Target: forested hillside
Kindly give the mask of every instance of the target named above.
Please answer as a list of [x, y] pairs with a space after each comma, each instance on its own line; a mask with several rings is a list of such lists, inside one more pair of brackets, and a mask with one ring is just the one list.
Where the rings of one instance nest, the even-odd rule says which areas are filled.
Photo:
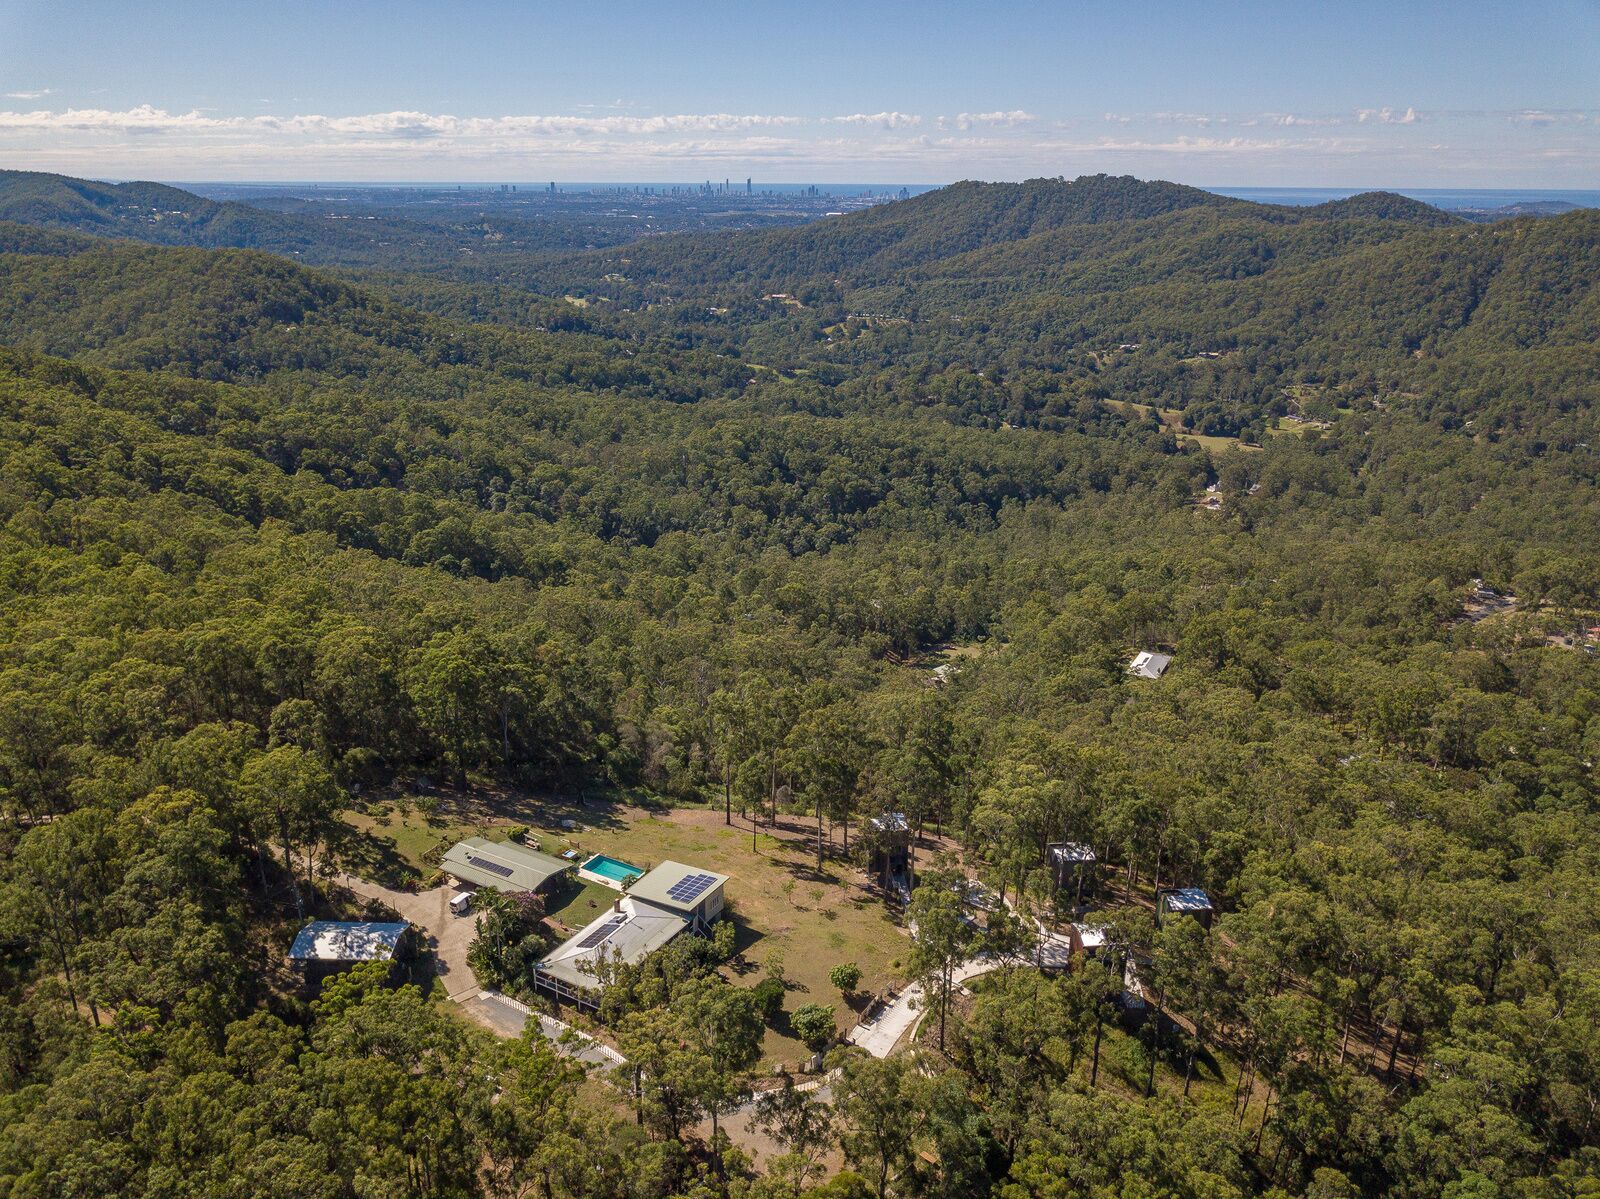
[[263, 250], [311, 262], [352, 268], [450, 270], [479, 257], [517, 260], [551, 251], [569, 251], [626, 241], [637, 235], [637, 224], [626, 220], [534, 221], [462, 211], [429, 221], [394, 212], [350, 214], [331, 206], [304, 202], [287, 211], [230, 201], [217, 202], [176, 187], [144, 182], [111, 184], [44, 173], [0, 170], [0, 221], [21, 223], [60, 231], [144, 241], [162, 245]]
[[[1581, 1199], [1600, 1175], [1600, 429], [1600, 223], [1592, 213], [1478, 226], [1384, 195], [1291, 212], [1177, 187], [1102, 178], [958, 187], [791, 230], [666, 239], [495, 271], [346, 276], [207, 240], [225, 219], [272, 224], [275, 214], [201, 212], [179, 194], [60, 181], [5, 192], [0, 241], [0, 1197], [527, 1196], [549, 1199], [1051, 1197]], [[303, 912], [334, 914], [374, 796], [427, 789], [635, 803], [744, 819], [753, 858], [786, 825], [817, 830], [818, 874], [798, 876], [790, 920], [820, 922], [808, 886], [865, 869], [869, 818], [898, 811], [930, 845], [896, 964], [931, 997], [923, 1031], [886, 1059], [835, 1049], [825, 1091], [783, 1091], [782, 1112], [737, 1108], [749, 1084], [769, 1085], [752, 969], [730, 937], [676, 942], [621, 981], [589, 1028], [629, 1056], [611, 1086], [533, 1035], [498, 1041], [443, 998], [359, 969], [306, 998], [283, 965]], [[1031, 930], [1081, 921], [1141, 977], [1142, 1018], [1119, 1009], [1123, 973], [1037, 968]], [[1046, 845], [1092, 845], [1102, 866], [1084, 913], [1048, 874]], [[1220, 912], [1212, 929], [1151, 918], [1163, 887], [1204, 887]], [[955, 896], [976, 880], [1025, 916], [963, 920]], [[725, 1135], [757, 1114], [777, 1147], [756, 1160]], [[984, 947], [1001, 965], [960, 994], [950, 966]], [[192, 215], [128, 241], [134, 203]], [[1129, 676], [1138, 649], [1172, 653], [1164, 678]]]

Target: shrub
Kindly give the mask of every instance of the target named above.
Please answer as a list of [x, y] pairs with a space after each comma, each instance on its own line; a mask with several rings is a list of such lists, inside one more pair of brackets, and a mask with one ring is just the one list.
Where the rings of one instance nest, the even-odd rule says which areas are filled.
[[818, 1003], [802, 1005], [791, 1015], [791, 1024], [796, 1034], [812, 1049], [821, 1049], [835, 1036], [837, 1029], [834, 1012], [830, 1006]]
[[845, 962], [834, 966], [830, 972], [829, 978], [832, 985], [845, 995], [849, 995], [855, 992], [861, 980], [862, 972], [859, 966], [853, 962]]
[[786, 987], [780, 979], [768, 975], [751, 989], [763, 1020], [770, 1024], [777, 1019], [782, 1010]]

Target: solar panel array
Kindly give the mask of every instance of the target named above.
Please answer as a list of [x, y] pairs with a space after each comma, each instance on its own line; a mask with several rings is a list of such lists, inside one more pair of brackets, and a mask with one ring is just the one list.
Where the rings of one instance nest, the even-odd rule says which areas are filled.
[[691, 903], [718, 880], [716, 875], [696, 873], [684, 877], [669, 888], [667, 894], [672, 899], [685, 904]]
[[625, 915], [617, 915], [612, 917], [604, 924], [593, 930], [579, 942], [578, 949], [591, 949], [601, 944], [629, 918]]
[[469, 854], [466, 859], [471, 865], [487, 870], [500, 876], [510, 878], [515, 871], [512, 867], [494, 861]]

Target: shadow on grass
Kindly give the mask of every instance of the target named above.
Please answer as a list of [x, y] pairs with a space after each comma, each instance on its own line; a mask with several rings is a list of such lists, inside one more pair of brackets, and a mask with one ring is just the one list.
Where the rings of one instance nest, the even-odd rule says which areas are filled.
[[747, 920], [737, 913], [726, 910], [723, 919], [735, 928], [735, 938], [733, 956], [736, 959], [743, 957], [748, 951], [765, 938], [765, 934], [749, 924]]
[[332, 848], [332, 857], [345, 872], [395, 890], [412, 890], [419, 884], [422, 876], [418, 870], [399, 853], [393, 839], [351, 829]]
[[485, 806], [492, 814], [548, 829], [559, 829], [563, 820], [576, 820], [584, 829], [614, 831], [625, 829], [629, 823], [621, 814], [629, 806], [657, 813], [668, 811], [671, 805], [644, 794], [595, 789], [575, 793], [541, 796], [524, 795], [499, 797], [486, 802]]

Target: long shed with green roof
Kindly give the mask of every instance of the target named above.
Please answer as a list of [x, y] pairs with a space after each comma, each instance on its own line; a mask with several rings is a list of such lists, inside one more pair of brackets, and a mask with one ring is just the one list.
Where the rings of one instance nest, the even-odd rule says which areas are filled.
[[440, 867], [460, 884], [481, 888], [493, 888], [507, 894], [548, 891], [557, 888], [573, 868], [573, 863], [511, 842], [496, 842], [475, 835], [455, 844], [443, 856]]

